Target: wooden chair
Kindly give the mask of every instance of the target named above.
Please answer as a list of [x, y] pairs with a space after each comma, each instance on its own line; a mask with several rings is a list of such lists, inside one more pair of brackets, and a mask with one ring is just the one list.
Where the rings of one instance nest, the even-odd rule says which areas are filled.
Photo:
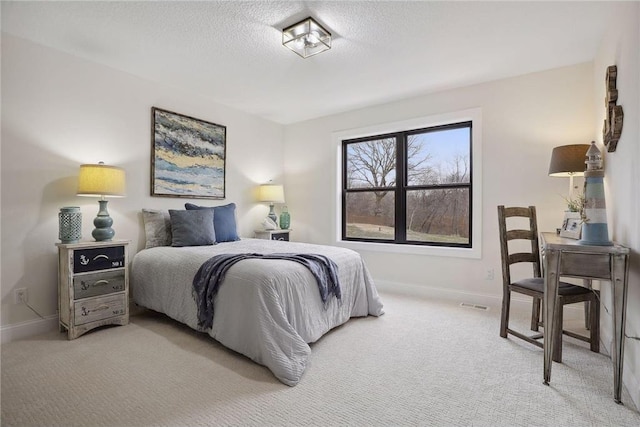
[[[539, 326], [544, 326], [540, 320], [540, 310], [544, 294], [544, 280], [541, 273], [541, 266], [536, 213], [535, 206], [523, 207], [506, 207], [501, 204], [498, 208], [498, 213], [503, 283], [503, 297], [501, 318], [500, 335], [505, 338], [510, 334], [540, 347], [544, 345], [538, 340], [545, 338], [543, 334], [526, 335], [509, 328], [509, 317], [511, 292], [516, 292], [533, 297], [533, 302], [531, 322], [531, 331], [538, 331]], [[554, 340], [554, 348], [553, 361], [562, 362], [562, 334], [590, 343], [590, 351], [599, 352], [599, 324], [600, 312], [598, 291], [560, 281], [558, 289], [558, 302], [555, 315], [557, 320], [558, 329], [551, 334]], [[572, 332], [563, 330], [563, 305], [579, 302], [590, 302], [589, 307], [590, 336], [586, 337]], [[511, 277], [511, 266], [519, 263], [531, 263], [534, 276], [513, 281]], [[520, 229], [516, 227], [507, 228], [507, 219], [517, 217], [528, 219], [528, 229]], [[510, 248], [509, 242], [515, 240], [530, 241], [530, 250], [524, 250], [520, 248]]]

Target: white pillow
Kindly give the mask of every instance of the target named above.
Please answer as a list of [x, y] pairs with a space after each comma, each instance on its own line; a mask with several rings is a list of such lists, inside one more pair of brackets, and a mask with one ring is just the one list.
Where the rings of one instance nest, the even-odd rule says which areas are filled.
[[146, 242], [145, 247], [146, 249], [159, 246], [171, 246], [172, 242], [172, 237], [170, 216], [168, 211], [149, 209], [142, 209], [142, 213], [144, 225]]

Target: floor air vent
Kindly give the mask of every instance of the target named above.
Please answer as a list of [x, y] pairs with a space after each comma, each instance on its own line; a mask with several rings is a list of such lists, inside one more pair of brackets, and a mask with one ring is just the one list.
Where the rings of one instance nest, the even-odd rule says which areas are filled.
[[464, 303], [460, 303], [461, 308], [462, 307], [486, 311], [490, 309], [486, 306], [476, 304], [466, 303], [462, 302]]

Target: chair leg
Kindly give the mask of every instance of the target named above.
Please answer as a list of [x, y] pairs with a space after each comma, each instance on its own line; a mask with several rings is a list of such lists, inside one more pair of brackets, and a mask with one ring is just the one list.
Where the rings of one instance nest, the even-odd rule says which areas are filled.
[[531, 321], [531, 330], [534, 331], [539, 331], [540, 317], [541, 300], [538, 298], [534, 297], [533, 300], [532, 314]]
[[545, 335], [551, 337], [554, 341], [554, 348], [552, 358], [553, 361], [560, 363], [562, 362], [562, 345], [563, 323], [563, 303], [562, 298], [559, 298], [556, 305], [555, 321], [556, 321], [555, 329], [552, 331], [547, 330], [547, 325], [545, 325]]
[[599, 330], [600, 308], [600, 304], [597, 298], [590, 302], [590, 347], [591, 351], [599, 353]]
[[511, 291], [507, 290], [503, 292], [503, 297], [501, 313], [501, 317], [500, 336], [506, 339], [507, 335], [508, 323], [509, 319], [510, 303], [510, 292]]
[[[591, 310], [590, 306], [590, 302], [586, 301], [584, 304], [585, 327], [588, 331], [590, 328], [590, 323], [591, 325], [590, 316]], [[583, 286], [589, 289], [592, 289], [592, 281], [589, 279], [583, 279]]]

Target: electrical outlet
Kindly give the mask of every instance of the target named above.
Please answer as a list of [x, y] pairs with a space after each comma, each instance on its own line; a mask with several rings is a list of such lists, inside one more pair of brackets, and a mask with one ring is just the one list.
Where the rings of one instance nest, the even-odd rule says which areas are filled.
[[486, 273], [485, 280], [494, 280], [495, 276], [495, 274], [494, 269], [488, 269]]
[[18, 288], [14, 290], [14, 303], [16, 304], [20, 304], [27, 303], [28, 301], [28, 295], [27, 288]]

